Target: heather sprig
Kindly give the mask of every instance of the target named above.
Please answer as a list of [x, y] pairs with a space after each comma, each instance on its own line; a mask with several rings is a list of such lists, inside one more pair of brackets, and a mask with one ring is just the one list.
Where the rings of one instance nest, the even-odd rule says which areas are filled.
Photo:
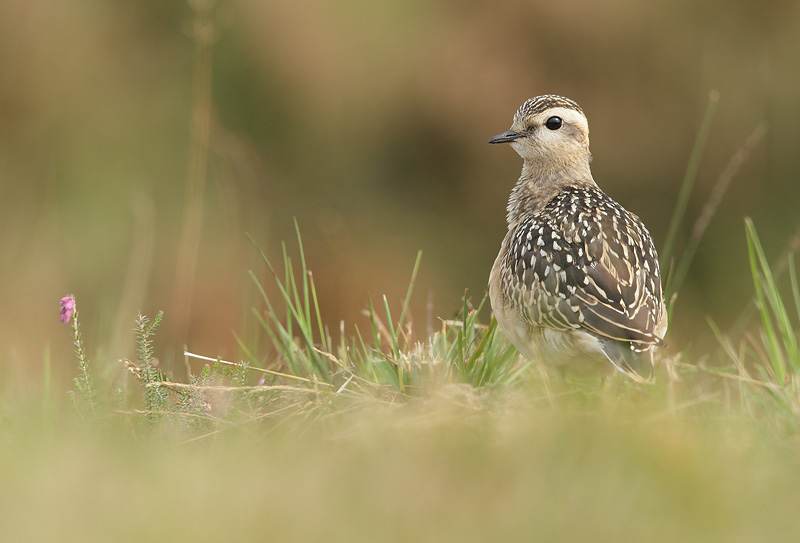
[[150, 419], [159, 418], [156, 414], [162, 412], [166, 407], [169, 394], [162, 386], [150, 384], [164, 381], [158, 370], [153, 350], [153, 334], [163, 318], [163, 311], [158, 313], [152, 321], [147, 316], [140, 313], [136, 320], [134, 329], [138, 346], [137, 350], [140, 374], [140, 378], [145, 386], [144, 401]]
[[80, 331], [79, 316], [75, 296], [71, 294], [60, 299], [60, 321], [65, 324], [69, 323], [72, 329], [74, 349], [77, 361], [78, 369], [78, 376], [72, 379], [76, 389], [84, 399], [87, 414], [92, 418], [96, 417], [97, 413], [96, 402], [97, 404], [97, 397], [93, 382], [89, 368], [89, 361], [86, 354]]

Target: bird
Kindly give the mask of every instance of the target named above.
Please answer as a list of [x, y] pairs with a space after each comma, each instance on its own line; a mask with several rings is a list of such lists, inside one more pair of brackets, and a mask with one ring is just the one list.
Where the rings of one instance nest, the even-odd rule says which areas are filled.
[[490, 144], [508, 143], [524, 159], [521, 174], [511, 192], [507, 207], [508, 229], [489, 276], [489, 302], [500, 329], [525, 358], [553, 365], [565, 374], [612, 373], [614, 368], [637, 382], [650, 383], [654, 380], [654, 350], [666, 345], [664, 339], [668, 325], [657, 252], [652, 237], [641, 220], [599, 189], [591, 174], [588, 120], [581, 107], [572, 99], [550, 94], [527, 99], [517, 111], [510, 129], [489, 139]]

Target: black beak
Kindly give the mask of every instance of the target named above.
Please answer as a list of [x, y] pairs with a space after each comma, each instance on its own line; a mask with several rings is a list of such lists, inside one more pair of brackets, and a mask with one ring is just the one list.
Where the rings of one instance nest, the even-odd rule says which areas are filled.
[[523, 135], [511, 130], [502, 133], [497, 135], [488, 140], [488, 143], [493, 144], [502, 143], [506, 143], [511, 142], [524, 136]]

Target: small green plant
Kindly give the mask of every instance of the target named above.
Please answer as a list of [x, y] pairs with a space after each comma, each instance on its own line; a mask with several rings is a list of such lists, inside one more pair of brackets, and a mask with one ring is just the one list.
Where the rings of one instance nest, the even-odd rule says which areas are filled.
[[[97, 396], [90, 370], [88, 360], [81, 335], [77, 306], [74, 295], [67, 295], [60, 300], [61, 309], [60, 314], [61, 323], [69, 323], [72, 329], [74, 350], [78, 367], [78, 376], [73, 381], [75, 388], [83, 399], [86, 414], [93, 419], [97, 416]], [[74, 395], [70, 397], [74, 400]]]
[[159, 419], [159, 414], [167, 410], [168, 394], [167, 390], [158, 383], [166, 380], [158, 370], [153, 352], [153, 337], [155, 330], [161, 322], [164, 312], [159, 312], [152, 322], [147, 316], [140, 313], [137, 318], [134, 329], [138, 346], [137, 350], [141, 381], [145, 385], [144, 396], [145, 407], [151, 420]]

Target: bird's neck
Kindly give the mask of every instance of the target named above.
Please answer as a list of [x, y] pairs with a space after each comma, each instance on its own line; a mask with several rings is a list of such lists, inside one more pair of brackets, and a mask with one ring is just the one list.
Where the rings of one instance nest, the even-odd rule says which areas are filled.
[[521, 175], [511, 192], [507, 208], [507, 217], [509, 228], [513, 227], [528, 216], [538, 212], [554, 197], [563, 189], [570, 186], [580, 186], [597, 187], [592, 177], [588, 161], [574, 161], [555, 165], [551, 162], [546, 166], [539, 162], [525, 159]]

